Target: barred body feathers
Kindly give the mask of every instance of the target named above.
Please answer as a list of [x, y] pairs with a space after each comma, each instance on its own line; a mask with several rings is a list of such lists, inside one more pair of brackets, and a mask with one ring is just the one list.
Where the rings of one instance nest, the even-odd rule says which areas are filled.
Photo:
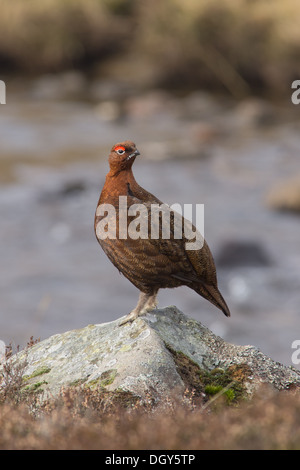
[[[172, 288], [184, 285], [192, 289], [220, 309], [227, 316], [231, 316], [227, 305], [218, 288], [215, 264], [210, 249], [202, 237], [202, 248], [190, 250], [185, 248], [187, 240], [183, 231], [180, 239], [175, 236], [179, 223], [182, 231], [184, 226], [181, 215], [170, 212], [170, 238], [163, 238], [161, 224], [163, 214], [160, 212], [159, 227], [154, 227], [158, 234], [157, 238], [151, 237], [151, 209], [154, 205], [164, 206], [168, 210], [159, 199], [141, 187], [136, 181], [132, 172], [133, 163], [139, 153], [134, 143], [129, 141], [116, 144], [112, 147], [109, 159], [110, 170], [106, 177], [105, 183], [98, 202], [95, 218], [95, 230], [96, 236], [102, 248], [110, 260], [125, 277], [140, 290], [140, 297], [137, 305], [121, 324], [132, 321], [140, 315], [155, 308], [157, 292], [161, 288]], [[144, 208], [143, 215], [145, 219], [139, 218], [140, 224], [147, 228], [147, 238], [133, 238], [120, 233], [119, 228], [120, 217], [127, 222], [127, 230], [135, 217], [122, 213], [135, 204], [143, 204]], [[114, 223], [115, 237], [99, 237], [98, 225], [105, 217], [101, 210], [104, 204], [110, 204], [114, 209], [116, 219]], [[120, 205], [120, 195], [122, 199], [126, 206]]]

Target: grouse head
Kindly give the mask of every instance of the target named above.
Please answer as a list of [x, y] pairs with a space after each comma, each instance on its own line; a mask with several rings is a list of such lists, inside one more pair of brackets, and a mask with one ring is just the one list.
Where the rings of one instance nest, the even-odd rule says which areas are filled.
[[136, 147], [135, 143], [131, 141], [127, 141], [115, 144], [112, 148], [109, 157], [109, 162], [110, 168], [114, 173], [118, 173], [125, 170], [130, 169], [136, 157], [136, 156], [140, 154]]

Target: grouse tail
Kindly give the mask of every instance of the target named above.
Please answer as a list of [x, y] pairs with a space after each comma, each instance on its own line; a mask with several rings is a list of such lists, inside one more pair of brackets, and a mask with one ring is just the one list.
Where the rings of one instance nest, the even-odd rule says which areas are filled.
[[225, 300], [224, 299], [218, 288], [214, 286], [206, 284], [201, 284], [194, 288], [196, 292], [209, 301], [214, 305], [220, 309], [227, 317], [230, 317], [230, 311]]

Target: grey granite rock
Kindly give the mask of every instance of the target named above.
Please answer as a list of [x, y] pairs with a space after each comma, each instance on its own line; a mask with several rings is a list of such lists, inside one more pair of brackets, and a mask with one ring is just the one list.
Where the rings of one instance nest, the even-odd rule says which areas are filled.
[[24, 387], [28, 390], [39, 391], [41, 398], [57, 396], [62, 388], [81, 384], [92, 388], [101, 387], [109, 391], [119, 390], [129, 392], [138, 397], [150, 396], [157, 402], [164, 398], [182, 397], [186, 389], [186, 381], [183, 377], [174, 356], [179, 353], [200, 370], [211, 371], [217, 368], [226, 369], [235, 365], [246, 365], [248, 371], [244, 385], [250, 395], [261, 383], [266, 383], [279, 390], [288, 389], [291, 385], [300, 387], [300, 372], [275, 362], [253, 346], [238, 346], [226, 342], [200, 323], [186, 316], [175, 307], [170, 307], [154, 311], [130, 323], [119, 326], [120, 320], [97, 325], [89, 325], [84, 328], [54, 335], [11, 357], [12, 364], [25, 363], [22, 371]]

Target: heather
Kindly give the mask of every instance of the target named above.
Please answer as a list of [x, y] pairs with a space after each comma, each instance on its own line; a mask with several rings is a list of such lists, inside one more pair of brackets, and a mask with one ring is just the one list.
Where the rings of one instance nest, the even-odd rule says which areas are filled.
[[1, 400], [0, 409], [0, 449], [46, 449], [66, 449], [81, 450], [93, 449], [116, 450], [205, 449], [270, 449], [279, 450], [300, 449], [300, 395], [292, 392], [281, 392], [273, 393], [263, 390], [251, 401], [235, 406], [226, 406], [222, 400], [220, 404], [203, 409], [188, 405], [188, 397], [185, 404], [175, 403], [162, 403], [160, 409], [152, 410], [143, 404], [127, 402], [112, 396], [93, 391], [69, 389], [62, 391], [59, 400], [47, 403], [35, 416], [31, 410], [36, 404], [34, 398], [25, 402], [14, 402], [14, 395]]

